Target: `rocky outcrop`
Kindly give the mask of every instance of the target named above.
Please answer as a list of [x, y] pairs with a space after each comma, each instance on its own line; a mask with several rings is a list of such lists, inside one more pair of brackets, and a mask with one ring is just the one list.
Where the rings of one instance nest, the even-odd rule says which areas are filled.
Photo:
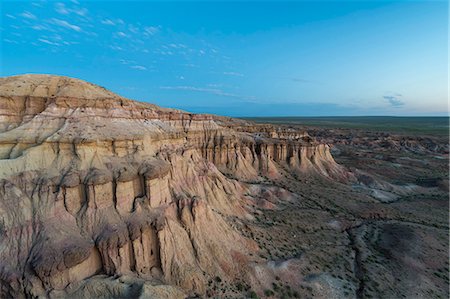
[[[217, 276], [230, 281], [247, 276], [247, 265], [258, 260], [256, 244], [243, 236], [228, 223], [228, 217], [249, 218], [248, 194], [256, 191], [245, 182], [260, 182], [264, 177], [277, 178], [284, 171], [348, 180], [349, 175], [333, 160], [327, 145], [314, 142], [305, 132], [283, 131], [267, 125], [261, 126], [252, 123], [207, 115], [197, 115], [125, 99], [102, 88], [76, 79], [43, 75], [26, 75], [0, 79], [0, 297], [23, 298], [29, 296], [61, 297], [73, 295], [90, 297], [97, 293], [93, 283], [104, 277], [101, 289], [106, 293], [124, 296], [131, 294], [106, 278], [129, 277], [141, 282], [134, 295], [169, 294], [204, 294], [207, 280]], [[159, 289], [149, 281], [157, 281], [157, 285], [171, 284], [183, 289]]]

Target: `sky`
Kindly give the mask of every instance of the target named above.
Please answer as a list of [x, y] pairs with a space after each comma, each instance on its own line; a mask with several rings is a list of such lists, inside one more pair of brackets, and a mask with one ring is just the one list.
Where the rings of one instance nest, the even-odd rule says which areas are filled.
[[449, 9], [447, 1], [269, 1], [224, 2], [212, 1], [193, 2], [189, 1], [72, 1], [0, 1], [0, 77], [30, 73], [40, 73], [70, 76], [100, 85], [128, 98], [198, 113], [211, 113], [230, 116], [332, 116], [377, 115], [407, 116], [448, 115], [448, 19]]

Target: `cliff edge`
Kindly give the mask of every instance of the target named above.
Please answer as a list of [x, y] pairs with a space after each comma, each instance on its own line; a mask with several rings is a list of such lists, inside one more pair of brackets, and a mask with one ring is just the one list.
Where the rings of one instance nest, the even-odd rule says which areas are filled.
[[[183, 298], [188, 295], [205, 295], [207, 283], [216, 277], [226, 281], [251, 280], [249, 265], [260, 262], [257, 244], [234, 227], [229, 219], [251, 219], [255, 198], [259, 198], [266, 180], [280, 178], [287, 172], [299, 175], [314, 175], [346, 181], [350, 175], [334, 161], [326, 144], [317, 143], [307, 133], [218, 116], [195, 114], [126, 99], [98, 86], [77, 79], [46, 75], [24, 75], [0, 79], [0, 297], [22, 298], [39, 296], [52, 298], [67, 297], [90, 297], [107, 294], [112, 297], [139, 296], [143, 298]], [[278, 190], [277, 201], [292, 196], [280, 187], [272, 187]]]

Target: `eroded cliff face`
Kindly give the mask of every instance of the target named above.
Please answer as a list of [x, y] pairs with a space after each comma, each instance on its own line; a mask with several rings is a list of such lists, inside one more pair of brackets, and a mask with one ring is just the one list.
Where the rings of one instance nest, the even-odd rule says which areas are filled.
[[[287, 171], [301, 175], [308, 173], [341, 180], [351, 179], [351, 175], [334, 162], [327, 145], [315, 143], [306, 133], [279, 129], [237, 120], [206, 115], [197, 115], [128, 100], [97, 86], [75, 79], [42, 75], [26, 75], [0, 79], [0, 297], [42, 296], [47, 297], [90, 297], [100, 293], [120, 296], [135, 295], [173, 298], [193, 294], [204, 295], [207, 281], [217, 276], [230, 281], [251, 275], [247, 265], [258, 262], [257, 245], [230, 225], [228, 218], [251, 218], [252, 196], [261, 192], [260, 182], [267, 178], [277, 178]], [[119, 275], [128, 287], [118, 286], [107, 279]], [[139, 290], [132, 289], [136, 280], [141, 282]], [[281, 199], [290, 195], [280, 189]]]

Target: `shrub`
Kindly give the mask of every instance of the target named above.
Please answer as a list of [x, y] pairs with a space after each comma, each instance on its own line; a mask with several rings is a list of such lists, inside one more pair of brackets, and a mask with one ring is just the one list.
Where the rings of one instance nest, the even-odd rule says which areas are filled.
[[266, 296], [270, 296], [274, 295], [274, 292], [272, 290], [268, 289], [264, 290], [265, 297]]
[[243, 283], [238, 282], [236, 286], [238, 290], [238, 291], [242, 291], [244, 288], [242, 284]]

